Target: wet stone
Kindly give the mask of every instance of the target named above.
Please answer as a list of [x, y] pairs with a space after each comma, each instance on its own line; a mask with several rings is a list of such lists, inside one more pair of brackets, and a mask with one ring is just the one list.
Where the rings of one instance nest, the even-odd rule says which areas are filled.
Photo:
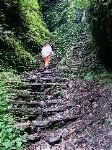
[[29, 142], [33, 142], [34, 143], [39, 141], [41, 137], [38, 135], [33, 134], [35, 135], [30, 135], [28, 136], [28, 140]]
[[46, 139], [46, 143], [47, 142], [51, 145], [58, 144], [61, 140], [62, 137], [60, 136], [57, 136], [53, 137], [49, 137]]
[[65, 105], [68, 107], [75, 107], [76, 106], [74, 101], [70, 101]]
[[46, 109], [42, 109], [43, 113], [48, 113], [57, 112], [61, 112], [65, 110], [65, 108], [44, 108]]
[[29, 82], [35, 82], [37, 78], [37, 77], [38, 76], [34, 75], [28, 78]]
[[46, 121], [33, 121], [33, 124], [37, 127], [43, 128], [48, 126], [49, 122], [50, 121], [44, 120]]
[[21, 123], [17, 123], [15, 126], [20, 129], [23, 130], [27, 129], [28, 128], [29, 128], [31, 123], [29, 122], [25, 122]]

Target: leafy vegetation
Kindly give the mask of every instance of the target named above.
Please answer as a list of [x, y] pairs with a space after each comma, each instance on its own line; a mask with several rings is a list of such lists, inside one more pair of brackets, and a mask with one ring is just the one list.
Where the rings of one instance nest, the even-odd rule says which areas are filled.
[[10, 150], [14, 149], [17, 150], [21, 150], [23, 142], [26, 142], [26, 134], [15, 127], [14, 126], [15, 122], [15, 118], [7, 111], [10, 107], [10, 99], [14, 98], [14, 94], [9, 92], [11, 87], [6, 83], [10, 81], [13, 82], [14, 80], [18, 80], [17, 75], [14, 75], [11, 71], [9, 72], [5, 69], [18, 69], [19, 73], [20, 71], [31, 69], [29, 68], [33, 66], [37, 66], [41, 63], [38, 60], [38, 56], [35, 56], [34, 49], [38, 50], [40, 47], [45, 42], [49, 40], [51, 35], [47, 27], [42, 18], [41, 12], [39, 4], [36, 0], [30, 1], [22, 0], [18, 1], [16, 0], [12, 1], [8, 0], [7, 1], [3, 0], [4, 1], [0, 1], [0, 46], [1, 44], [0, 51], [0, 68], [2, 72], [0, 74], [0, 148], [1, 150], [5, 150], [9, 149]]
[[13, 80], [17, 78], [13, 73], [9, 72], [4, 72], [0, 74], [0, 149], [3, 150], [8, 150], [6, 149], [13, 150], [11, 149], [17, 150], [21, 150], [22, 143], [25, 142], [26, 142], [26, 134], [21, 135], [20, 131], [15, 127], [14, 126], [14, 120], [13, 116], [8, 113], [8, 108], [10, 107], [9, 100], [13, 98], [15, 96], [13, 95], [12, 94], [8, 92], [8, 88], [6, 82], [10, 80]]
[[[25, 70], [26, 71], [32, 68], [37, 69], [42, 63], [39, 54], [41, 46], [47, 42], [50, 42], [55, 45], [56, 49], [56, 55], [61, 58], [60, 64], [70, 67], [73, 54], [73, 49], [74, 45], [80, 41], [80, 36], [82, 32], [90, 33], [90, 29], [86, 19], [86, 15], [88, 15], [88, 7], [90, 7], [89, 12], [89, 19], [94, 40], [98, 48], [96, 48], [101, 57], [106, 56], [106, 60], [112, 61], [108, 56], [112, 53], [111, 49], [112, 45], [111, 28], [111, 3], [110, 1], [84, 0], [54, 0], [56, 1], [48, 0], [44, 1], [44, 0], [12, 0], [2, 0], [0, 3], [0, 67], [1, 71], [0, 76], [0, 149], [5, 150], [9, 149], [10, 150], [14, 149], [21, 150], [23, 142], [27, 141], [26, 140], [26, 134], [21, 132], [20, 130], [14, 127], [15, 119], [12, 115], [8, 113], [8, 109], [10, 105], [9, 101], [15, 96], [11, 93], [8, 93], [11, 87], [7, 85], [7, 81], [19, 80], [18, 76], [13, 74], [11, 70], [8, 72], [4, 70], [7, 68], [14, 69], [18, 69], [18, 72]], [[68, 70], [66, 72], [70, 77], [75, 78], [75, 77], [82, 78], [88, 80], [95, 80], [100, 81], [108, 87], [112, 87], [111, 80], [112, 74], [107, 72], [104, 67], [98, 65], [97, 70], [98, 71], [92, 70], [72, 72]], [[54, 93], [61, 96], [64, 93]], [[95, 64], [93, 64], [95, 69]], [[108, 52], [105, 51], [108, 50]]]
[[[31, 64], [34, 60], [33, 56], [28, 52], [27, 52], [22, 44], [22, 43], [19, 39], [18, 40], [14, 34], [7, 31], [8, 32], [4, 35], [2, 36], [4, 37], [2, 41], [1, 39], [1, 43], [4, 47], [5, 46], [6, 49], [4, 50], [2, 46], [1, 50], [1, 52], [0, 50], [2, 56], [1, 57], [1, 66], [7, 67], [10, 63], [10, 67], [11, 65], [13, 68], [17, 68], [17, 64], [19, 65], [18, 68], [27, 68], [24, 66], [28, 66], [31, 65]], [[3, 41], [4, 39], [5, 41], [5, 42]]]
[[37, 62], [36, 64], [35, 52], [37, 55], [40, 50], [40, 46], [42, 46], [45, 42], [50, 40], [51, 35], [45, 23], [42, 18], [41, 11], [39, 4], [36, 0], [31, 1], [23, 0], [18, 1], [16, 0], [12, 1], [8, 0], [7, 1], [3, 0], [4, 1], [0, 1], [0, 46], [1, 44], [0, 50], [0, 54], [3, 56], [0, 58], [1, 66], [9, 66], [16, 69], [22, 70], [36, 66]]
[[42, 18], [42, 16], [40, 12], [40, 8], [39, 4], [37, 0], [28, 0], [30, 1], [24, 0], [19, 0], [19, 3], [20, 15], [23, 21], [23, 25], [24, 25], [26, 29], [27, 27], [27, 31], [26, 35], [28, 42], [31, 41], [29, 42], [34, 42], [35, 44], [42, 45], [46, 42], [51, 35], [47, 28], [46, 24], [45, 23]]
[[[44, 3], [42, 3], [43, 13], [45, 20], [46, 21], [49, 28], [52, 33], [53, 37], [53, 41], [55, 44], [57, 48], [57, 55], [62, 56], [66, 53], [68, 54], [69, 49], [71, 49], [71, 48], [76, 41], [78, 40], [79, 36], [80, 33], [87, 30], [88, 28], [88, 24], [87, 26], [86, 22], [82, 24], [81, 19], [83, 16], [84, 10], [85, 12], [88, 7], [88, 1], [79, 1], [81, 0], [74, 1], [70, 1], [65, 0], [61, 1], [57, 1], [55, 2], [47, 1]], [[78, 19], [78, 23], [77, 21]]]

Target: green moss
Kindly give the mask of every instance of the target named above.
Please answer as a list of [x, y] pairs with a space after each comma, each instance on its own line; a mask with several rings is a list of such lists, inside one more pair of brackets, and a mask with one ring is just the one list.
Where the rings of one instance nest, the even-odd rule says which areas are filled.
[[15, 54], [22, 59], [28, 60], [27, 59], [30, 61], [34, 60], [33, 59], [33, 58], [30, 53], [27, 52], [24, 48], [21, 42], [22, 41], [20, 41], [13, 35], [10, 36], [6, 38], [6, 43], [11, 47], [14, 49], [15, 49]]
[[1, 37], [0, 42], [1, 47], [0, 48], [0, 56], [1, 54], [0, 61], [0, 65], [5, 66], [3, 67], [8, 66], [6, 67], [11, 66], [17, 69], [18, 68], [24, 68], [24, 69], [31, 65], [34, 61], [34, 57], [28, 52], [27, 52], [22, 43], [14, 34], [12, 31], [8, 30], [7, 30], [5, 26], [1, 25], [0, 28]]
[[[88, 24], [80, 22], [78, 23], [76, 23], [76, 19], [83, 15], [83, 11], [87, 9], [89, 2], [88, 4], [88, 0], [72, 0], [74, 1], [68, 0], [62, 0], [56, 1], [48, 0], [45, 2], [46, 1], [42, 1], [43, 14], [46, 22], [49, 27], [50, 31], [52, 31], [54, 42], [57, 48], [58, 55], [61, 56], [65, 56], [65, 54], [68, 50], [69, 53], [71, 48], [72, 47], [79, 37], [80, 33], [85, 31], [88, 30]], [[65, 58], [66, 60], [66, 57]]]
[[39, 4], [37, 0], [19, 0], [19, 1], [21, 16], [22, 17], [24, 26], [26, 26], [27, 30], [26, 36], [29, 42], [33, 42], [38, 44], [39, 45], [43, 45], [46, 41], [47, 39], [48, 41], [51, 35], [44, 22], [40, 13], [40, 8]]
[[87, 9], [88, 6], [90, 5], [89, 0], [72, 0], [74, 1], [69, 0], [68, 4], [69, 2], [67, 13], [68, 20], [73, 20], [75, 18], [78, 11], [78, 10], [82, 10]]
[[55, 1], [47, 0], [49, 1], [42, 1], [42, 6], [44, 18], [51, 32], [52, 31], [53, 31], [59, 27], [63, 24], [66, 23], [67, 19], [67, 13], [66, 15], [68, 5], [67, 0], [63, 0]]
[[40, 7], [38, 1], [34, 0], [16, 0], [10, 1], [12, 0], [8, 0], [6, 1], [0, 1], [0, 46], [1, 44], [0, 51], [0, 66], [10, 66], [16, 68], [26, 69], [39, 66], [39, 62], [36, 58], [35, 53], [37, 54], [40, 50], [41, 45], [42, 45], [50, 40], [51, 35], [43, 19], [40, 11]]

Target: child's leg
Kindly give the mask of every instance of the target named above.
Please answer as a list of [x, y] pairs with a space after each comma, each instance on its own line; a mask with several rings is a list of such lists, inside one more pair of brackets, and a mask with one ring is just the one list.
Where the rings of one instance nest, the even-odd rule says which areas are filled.
[[45, 66], [45, 67], [49, 66], [49, 64], [51, 60], [51, 55], [50, 55], [44, 58]]

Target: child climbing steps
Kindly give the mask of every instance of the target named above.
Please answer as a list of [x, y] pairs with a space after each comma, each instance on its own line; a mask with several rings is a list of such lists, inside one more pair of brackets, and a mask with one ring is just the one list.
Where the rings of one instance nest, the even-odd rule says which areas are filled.
[[51, 60], [51, 58], [54, 53], [52, 50], [52, 46], [51, 48], [50, 44], [46, 43], [48, 44], [46, 44], [42, 47], [42, 51], [41, 52], [44, 62], [45, 69], [47, 67], [48, 67]]

